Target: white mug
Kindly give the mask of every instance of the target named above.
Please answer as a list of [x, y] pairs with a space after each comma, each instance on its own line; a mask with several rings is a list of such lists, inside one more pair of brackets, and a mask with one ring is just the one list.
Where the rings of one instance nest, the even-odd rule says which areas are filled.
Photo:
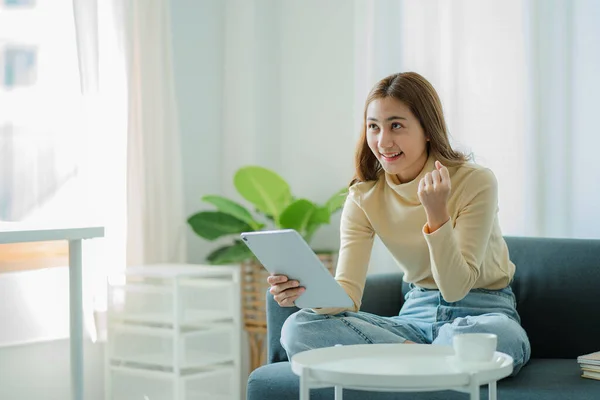
[[453, 336], [453, 346], [457, 360], [461, 362], [488, 362], [493, 360], [497, 345], [497, 335], [489, 333], [466, 333]]

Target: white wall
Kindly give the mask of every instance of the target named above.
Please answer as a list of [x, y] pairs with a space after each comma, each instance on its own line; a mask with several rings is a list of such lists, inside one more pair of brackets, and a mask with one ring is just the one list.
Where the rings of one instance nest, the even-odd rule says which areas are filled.
[[[184, 208], [186, 218], [201, 207], [201, 195], [221, 192], [222, 182], [218, 164], [221, 153], [222, 131], [222, 121], [224, 34], [223, 28], [225, 5], [223, 0], [171, 0], [171, 9], [175, 87], [178, 106], [183, 164], [184, 194], [185, 201]], [[191, 230], [187, 230], [188, 260], [201, 263], [208, 249], [208, 244], [198, 239]]]
[[[236, 170], [243, 165], [256, 164], [274, 169], [288, 181], [296, 195], [322, 202], [350, 181], [353, 170], [353, 155], [357, 128], [354, 123], [354, 3], [343, 0], [327, 1], [282, 2], [275, 0], [248, 0], [213, 1], [171, 0], [175, 75], [182, 137], [186, 215], [208, 207], [200, 202], [201, 195], [214, 193], [230, 196], [244, 203], [233, 187], [232, 179]], [[190, 262], [203, 262], [205, 255], [217, 244], [209, 244], [188, 231], [188, 256]], [[339, 214], [331, 225], [320, 230], [315, 237], [315, 243], [327, 247], [335, 247], [338, 243]]]
[[[298, 2], [283, 2], [281, 45], [281, 108], [279, 132], [274, 133], [280, 138], [281, 171], [297, 194], [321, 202], [349, 183], [353, 173], [353, 157], [357, 128], [354, 124], [354, 26], [353, 3], [342, 0], [325, 2], [316, 0]], [[315, 247], [338, 247], [338, 234], [339, 217], [330, 225], [319, 230], [314, 239]]]

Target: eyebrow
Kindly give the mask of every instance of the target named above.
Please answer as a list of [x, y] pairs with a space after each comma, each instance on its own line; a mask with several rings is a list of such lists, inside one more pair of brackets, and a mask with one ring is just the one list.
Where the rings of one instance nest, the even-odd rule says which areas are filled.
[[[398, 119], [404, 120], [408, 120], [406, 118], [398, 116], [392, 116], [388, 118], [387, 117], [386, 121], [390, 121]], [[379, 122], [378, 120], [372, 117], [368, 117], [367, 120], [372, 121]]]

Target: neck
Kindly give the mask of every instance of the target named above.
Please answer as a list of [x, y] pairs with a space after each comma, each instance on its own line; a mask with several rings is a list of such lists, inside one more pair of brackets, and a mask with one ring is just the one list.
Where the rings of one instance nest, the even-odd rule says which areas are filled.
[[407, 168], [407, 170], [400, 173], [396, 175], [397, 179], [402, 183], [406, 183], [411, 181], [415, 179], [420, 174], [424, 167], [427, 162], [429, 156], [428, 151], [425, 151], [411, 166]]

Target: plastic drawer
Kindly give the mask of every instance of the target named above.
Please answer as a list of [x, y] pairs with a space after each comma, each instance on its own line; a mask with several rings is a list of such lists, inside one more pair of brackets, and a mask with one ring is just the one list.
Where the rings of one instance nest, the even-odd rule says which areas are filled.
[[[162, 368], [166, 370], [172, 370], [175, 362], [174, 349], [175, 332], [169, 329], [119, 324], [109, 325], [109, 338], [108, 345], [109, 357], [112, 364], [135, 365]], [[239, 348], [234, 341], [233, 325], [229, 323], [215, 323], [209, 326], [194, 328], [194, 330], [184, 331], [179, 335], [179, 369], [189, 369], [233, 361], [236, 357], [234, 351]]]
[[184, 376], [176, 380], [173, 374], [116, 367], [110, 369], [111, 388], [110, 399], [115, 400], [175, 400], [175, 381], [179, 382], [179, 395], [181, 400], [239, 400], [239, 388], [236, 384], [235, 369], [231, 367], [226, 366], [215, 368], [207, 368], [188, 376]]
[[108, 399], [115, 400], [175, 400], [174, 395], [174, 381], [172, 377], [168, 375], [149, 371], [143, 371], [129, 370], [125, 368], [111, 368], [110, 373], [110, 379], [111, 387]]
[[181, 279], [177, 294], [179, 300], [177, 309], [175, 309], [175, 290], [173, 285], [163, 281], [139, 282], [120, 285], [112, 285], [110, 289], [109, 302], [110, 318], [127, 322], [172, 325], [178, 322], [180, 326], [193, 326], [215, 321], [231, 320], [238, 317], [235, 315], [236, 305], [231, 301], [236, 297], [232, 294], [237, 285], [229, 280], [207, 279]]
[[239, 389], [236, 385], [237, 381], [234, 376], [235, 370], [230, 367], [225, 367], [208, 371], [190, 377], [186, 377], [184, 381], [186, 400], [239, 400]]

